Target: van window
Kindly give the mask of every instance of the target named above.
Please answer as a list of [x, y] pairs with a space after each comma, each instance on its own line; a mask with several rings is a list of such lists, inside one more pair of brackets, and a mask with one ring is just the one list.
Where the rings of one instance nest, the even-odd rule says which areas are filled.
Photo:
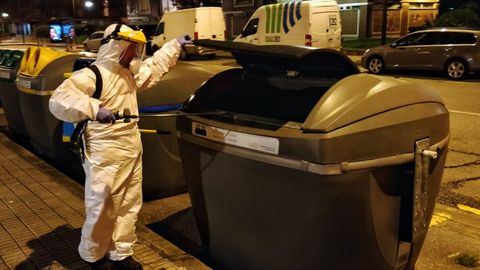
[[453, 32], [451, 33], [450, 34], [450, 43], [453, 44], [474, 44], [476, 43], [476, 39], [473, 33], [465, 33]]
[[256, 34], [258, 29], [259, 18], [257, 18], [250, 20], [250, 21], [246, 27], [245, 28], [243, 32], [243, 36], [248, 36], [254, 34]]
[[155, 31], [154, 35], [157, 36], [164, 33], [164, 22], [161, 22], [158, 26], [156, 30]]
[[415, 33], [417, 34], [412, 34], [405, 37], [401, 39], [396, 42], [398, 46], [405, 46], [418, 45], [423, 42], [422, 40], [426, 38], [427, 35], [424, 33]]
[[450, 37], [449, 33], [443, 32], [429, 32], [431, 33], [426, 33], [426, 35], [415, 43], [415, 45], [442, 45], [449, 44], [449, 37]]

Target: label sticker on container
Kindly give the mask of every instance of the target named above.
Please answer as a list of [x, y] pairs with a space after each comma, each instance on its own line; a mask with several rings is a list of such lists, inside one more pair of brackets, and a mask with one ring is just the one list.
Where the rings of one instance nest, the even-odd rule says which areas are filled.
[[232, 131], [219, 128], [213, 127], [195, 122], [192, 122], [192, 134], [215, 141], [227, 144], [232, 145], [238, 146], [255, 150], [271, 154], [278, 154], [279, 150], [279, 140], [275, 138], [249, 134]]
[[27, 80], [19, 79], [18, 78], [17, 84], [22, 87], [30, 89], [31, 87], [31, 82]]
[[2, 71], [4, 70], [0, 71], [0, 78], [9, 79], [10, 79], [10, 72], [8, 71]]

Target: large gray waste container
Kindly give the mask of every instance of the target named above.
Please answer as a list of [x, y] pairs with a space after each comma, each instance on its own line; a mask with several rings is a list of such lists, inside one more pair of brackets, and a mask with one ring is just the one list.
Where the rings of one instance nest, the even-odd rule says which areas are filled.
[[49, 99], [53, 92], [64, 80], [64, 73], [71, 72], [73, 63], [80, 55], [57, 51], [43, 47], [29, 47], [25, 53], [20, 66], [17, 76], [16, 86], [19, 91], [19, 99], [21, 106], [26, 128], [32, 144], [37, 152], [49, 158], [62, 160], [69, 159], [75, 159], [76, 157], [70, 150], [66, 144], [62, 143], [63, 129], [63, 122], [58, 120], [50, 113], [48, 104]]
[[[166, 110], [169, 105], [182, 104], [196, 90], [206, 81], [215, 74], [232, 67], [213, 66], [207, 68], [193, 64], [184, 62], [178, 62], [176, 66], [167, 73], [156, 86], [138, 94], [139, 111], [144, 115], [139, 122], [143, 147], [143, 194], [145, 199], [149, 200], [178, 194], [187, 191], [182, 169], [182, 164], [178, 148], [176, 136], [176, 117], [172, 116], [148, 117], [146, 116], [158, 113], [169, 114], [175, 112]], [[171, 106], [172, 111], [176, 106]]]
[[23, 117], [20, 106], [17, 88], [15, 87], [16, 74], [20, 65], [20, 62], [23, 56], [23, 52], [18, 50], [3, 50], [2, 57], [0, 60], [0, 98], [8, 124], [11, 134], [16, 137], [23, 139], [27, 139], [27, 132], [25, 126]]
[[185, 104], [185, 113], [218, 112], [212, 116], [195, 115], [177, 120], [179, 144], [186, 180], [202, 241], [214, 259], [231, 269], [363, 269], [368, 270], [413, 269], [423, 243], [434, 208], [446, 157], [449, 134], [449, 114], [443, 103], [435, 93], [421, 86], [398, 79], [357, 73], [356, 65], [338, 52], [281, 46], [226, 45], [204, 41], [203, 45], [229, 48], [243, 68], [229, 70], [216, 75], [201, 87]]
[[[179, 61], [176, 66], [165, 75], [157, 85], [138, 94], [139, 110], [142, 114], [139, 125], [143, 147], [143, 195], [145, 200], [151, 200], [181, 193], [187, 191], [182, 169], [182, 165], [175, 133], [176, 129], [176, 119], [174, 110], [181, 104], [197, 89], [214, 74], [232, 67], [212, 67], [206, 68], [193, 64]], [[90, 58], [76, 60], [73, 72], [89, 65], [96, 59]], [[161, 112], [162, 116], [153, 116]]]

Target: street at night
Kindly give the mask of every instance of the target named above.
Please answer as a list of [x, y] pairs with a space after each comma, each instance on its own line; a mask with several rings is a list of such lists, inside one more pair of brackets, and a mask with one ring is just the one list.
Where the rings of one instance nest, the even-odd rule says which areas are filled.
[[27, 269], [278, 270], [282, 269], [375, 270], [451, 270], [480, 268], [480, 136], [480, 0], [315, 0], [311, 1], [269, 0], [89, 0], [47, 1], [5, 0], [0, 7], [0, 269]]

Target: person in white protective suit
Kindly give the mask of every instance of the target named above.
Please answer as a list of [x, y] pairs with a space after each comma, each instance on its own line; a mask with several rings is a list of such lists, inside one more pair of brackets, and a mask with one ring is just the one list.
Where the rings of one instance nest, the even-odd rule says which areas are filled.
[[129, 122], [116, 121], [112, 111], [122, 111], [127, 107], [133, 115], [138, 115], [137, 92], [154, 86], [169, 69], [175, 65], [183, 45], [191, 42], [187, 34], [167, 43], [150, 58], [141, 61], [146, 41], [145, 35], [140, 31], [134, 31], [125, 25], [115, 24], [107, 27], [96, 60], [91, 64], [98, 67], [103, 83], [103, 88], [99, 100], [91, 97], [95, 91], [95, 73], [87, 68], [75, 72], [55, 90], [49, 101], [49, 107], [52, 114], [62, 121], [75, 122], [90, 119], [83, 134], [84, 144], [84, 158], [83, 166], [86, 176], [85, 191], [86, 220], [83, 226], [81, 240], [78, 250], [81, 258], [90, 264], [93, 269], [142, 269], [142, 265], [133, 259], [133, 246], [136, 240], [135, 227], [137, 216], [142, 204], [142, 147], [136, 118]]

